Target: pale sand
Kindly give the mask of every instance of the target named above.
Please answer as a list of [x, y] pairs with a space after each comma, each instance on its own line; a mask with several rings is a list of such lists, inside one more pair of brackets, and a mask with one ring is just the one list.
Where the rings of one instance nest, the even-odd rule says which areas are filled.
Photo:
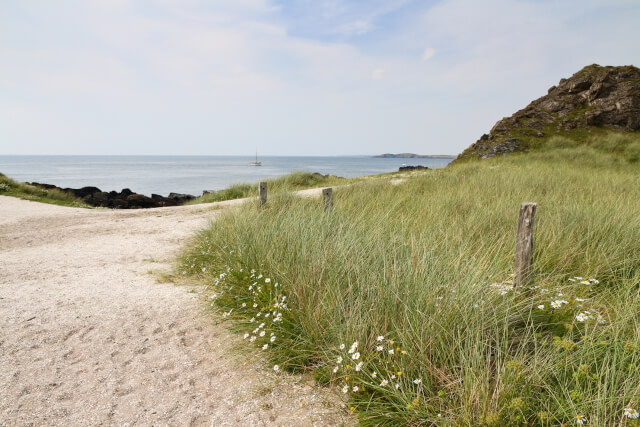
[[243, 340], [231, 334], [208, 315], [200, 296], [188, 287], [161, 282], [148, 271], [170, 271], [173, 260], [192, 233], [215, 217], [218, 211], [205, 209], [207, 205], [128, 211], [92, 210], [61, 207], [0, 196], [0, 426], [27, 425], [214, 425], [323, 425], [350, 424], [335, 394], [314, 386], [308, 379], [286, 374], [277, 375], [265, 367], [258, 355], [252, 358], [240, 354], [235, 347]]

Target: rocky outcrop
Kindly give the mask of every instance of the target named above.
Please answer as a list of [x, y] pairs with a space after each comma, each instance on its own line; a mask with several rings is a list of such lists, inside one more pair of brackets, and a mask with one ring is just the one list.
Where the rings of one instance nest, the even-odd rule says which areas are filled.
[[175, 193], [170, 193], [168, 197], [154, 194], [150, 197], [135, 193], [126, 187], [120, 192], [113, 191], [109, 192], [104, 192], [96, 187], [85, 187], [77, 189], [69, 188], [60, 188], [54, 185], [33, 182], [28, 184], [42, 188], [49, 189], [55, 189], [72, 194], [76, 197], [83, 200], [87, 205], [98, 207], [104, 207], [116, 209], [131, 209], [150, 208], [170, 206], [176, 206], [186, 202], [194, 198], [192, 195]]
[[492, 129], [461, 154], [458, 158], [473, 157], [487, 158], [535, 147], [537, 139], [545, 137], [549, 134], [579, 128], [586, 128], [597, 126], [619, 130], [634, 131], [640, 130], [640, 69], [633, 66], [600, 66], [596, 64], [585, 67], [568, 79], [561, 79], [557, 86], [552, 86], [546, 95], [532, 102], [528, 106], [512, 115], [497, 122]]

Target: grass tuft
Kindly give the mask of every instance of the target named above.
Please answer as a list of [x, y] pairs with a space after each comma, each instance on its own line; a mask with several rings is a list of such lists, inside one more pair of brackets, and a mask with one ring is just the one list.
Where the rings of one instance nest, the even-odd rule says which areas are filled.
[[18, 182], [0, 173], [0, 195], [16, 197], [26, 200], [72, 207], [89, 207], [81, 200], [77, 198], [72, 194], [56, 189], [46, 189]]

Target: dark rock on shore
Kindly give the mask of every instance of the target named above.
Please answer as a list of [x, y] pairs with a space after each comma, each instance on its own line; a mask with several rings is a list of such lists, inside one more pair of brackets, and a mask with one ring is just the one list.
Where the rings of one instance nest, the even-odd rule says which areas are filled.
[[428, 170], [429, 168], [425, 166], [419, 165], [415, 166], [402, 166], [399, 168], [399, 172], [409, 171], [420, 170]]
[[390, 153], [386, 153], [384, 154], [372, 156], [375, 158], [417, 158], [440, 159], [452, 159], [456, 157], [451, 155], [421, 155], [413, 153], [400, 153], [396, 154]]
[[54, 185], [33, 182], [27, 184], [46, 189], [55, 189], [72, 194], [76, 197], [82, 199], [87, 205], [98, 207], [105, 207], [115, 209], [131, 209], [150, 208], [172, 206], [176, 206], [191, 200], [196, 197], [187, 194], [171, 193], [166, 197], [160, 195], [154, 194], [150, 197], [135, 193], [126, 187], [120, 192], [113, 191], [109, 192], [104, 192], [96, 187], [84, 187], [79, 189], [67, 188], [61, 188]]
[[602, 66], [595, 64], [586, 67], [567, 79], [561, 79], [557, 86], [552, 86], [546, 95], [532, 102], [528, 106], [512, 115], [497, 122], [491, 130], [463, 152], [457, 158], [472, 157], [488, 158], [517, 151], [524, 151], [537, 145], [536, 139], [551, 135], [555, 133], [577, 129], [588, 129], [595, 126], [626, 131], [640, 131], [640, 69], [633, 66]]

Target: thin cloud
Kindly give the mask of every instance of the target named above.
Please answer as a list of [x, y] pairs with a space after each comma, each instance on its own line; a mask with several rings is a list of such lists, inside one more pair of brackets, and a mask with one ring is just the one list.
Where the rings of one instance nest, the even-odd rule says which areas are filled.
[[430, 47], [423, 52], [421, 59], [422, 57], [422, 61], [427, 61], [429, 60], [435, 55], [436, 51], [434, 48]]
[[371, 78], [374, 80], [383, 80], [385, 77], [385, 70], [383, 69], [376, 69], [372, 71]]

